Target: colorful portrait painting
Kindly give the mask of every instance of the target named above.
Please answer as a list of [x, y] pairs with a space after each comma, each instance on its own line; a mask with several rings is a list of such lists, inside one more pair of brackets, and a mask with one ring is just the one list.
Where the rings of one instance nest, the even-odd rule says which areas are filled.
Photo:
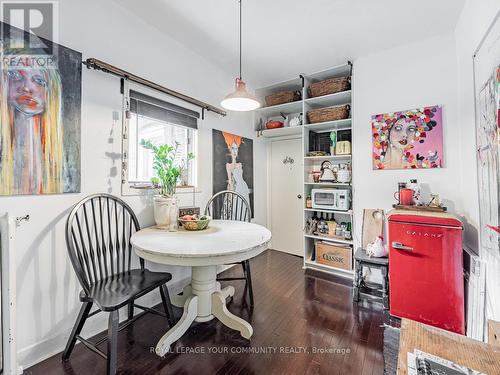
[[[478, 228], [480, 252], [485, 257], [486, 271], [486, 282], [492, 285], [499, 285], [500, 281], [497, 263], [493, 259], [499, 259], [500, 253], [500, 37], [500, 17], [496, 17], [484, 37], [473, 57], [474, 70], [475, 118], [476, 155], [479, 213], [479, 223]], [[493, 293], [485, 303], [492, 304]], [[468, 175], [469, 179], [474, 177]]]
[[[45, 194], [72, 193], [80, 191], [80, 122], [81, 100], [81, 54], [68, 48], [43, 40], [44, 45], [54, 54], [44, 54], [44, 48], [29, 48], [29, 36], [23, 31], [2, 23], [2, 32], [1, 47], [2, 59], [0, 79], [0, 195]], [[13, 45], [11, 38], [24, 38], [26, 42], [25, 47], [13, 49], [7, 46]]]
[[444, 166], [443, 151], [443, 125], [442, 106], [432, 106], [390, 113], [373, 115], [371, 120], [373, 149], [372, 160], [374, 170], [393, 169], [401, 169], [440, 168]]
[[229, 190], [239, 193], [249, 202], [253, 218], [254, 207], [253, 190], [253, 140], [229, 133], [213, 129], [213, 194], [223, 190]]

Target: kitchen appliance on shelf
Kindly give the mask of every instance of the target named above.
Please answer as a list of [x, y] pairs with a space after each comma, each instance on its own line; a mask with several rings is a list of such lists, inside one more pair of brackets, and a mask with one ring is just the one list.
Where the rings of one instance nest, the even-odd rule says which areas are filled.
[[336, 210], [345, 211], [349, 210], [350, 206], [350, 191], [347, 189], [327, 189], [324, 188], [320, 189], [311, 189], [312, 207], [318, 209]]
[[330, 161], [326, 160], [321, 165], [321, 175], [319, 179], [320, 182], [335, 182], [336, 180], [335, 175], [333, 171], [333, 167]]
[[336, 174], [337, 180], [337, 182], [342, 183], [349, 183], [351, 180], [351, 172], [349, 164], [340, 164], [338, 170]]
[[351, 142], [349, 141], [338, 141], [336, 144], [335, 154], [338, 155], [350, 155], [351, 153]]
[[464, 290], [462, 236], [463, 226], [461, 221], [451, 214], [443, 213], [394, 210], [388, 214], [389, 230], [389, 271], [390, 313], [394, 316], [407, 318], [461, 334], [465, 334], [464, 298]]

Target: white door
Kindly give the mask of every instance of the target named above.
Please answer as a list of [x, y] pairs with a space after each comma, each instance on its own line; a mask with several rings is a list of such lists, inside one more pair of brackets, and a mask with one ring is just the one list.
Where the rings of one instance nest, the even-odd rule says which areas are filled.
[[301, 139], [289, 139], [287, 140], [271, 141], [270, 169], [270, 209], [272, 240], [272, 248], [281, 251], [296, 255], [303, 256], [304, 252], [303, 247], [303, 210], [304, 200], [302, 196], [303, 185], [302, 156], [302, 143]]

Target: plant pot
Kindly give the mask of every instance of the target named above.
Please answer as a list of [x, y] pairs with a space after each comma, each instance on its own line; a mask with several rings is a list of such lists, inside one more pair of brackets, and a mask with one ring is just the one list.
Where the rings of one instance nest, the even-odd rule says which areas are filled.
[[158, 228], [171, 231], [176, 231], [178, 228], [178, 215], [179, 211], [176, 197], [167, 197], [160, 195], [154, 196], [154, 218]]

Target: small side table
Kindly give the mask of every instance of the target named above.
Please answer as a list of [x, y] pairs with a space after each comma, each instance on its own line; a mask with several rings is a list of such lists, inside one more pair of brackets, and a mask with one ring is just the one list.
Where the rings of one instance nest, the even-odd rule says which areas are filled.
[[[355, 264], [355, 275], [353, 299], [354, 301], [358, 302], [361, 296], [379, 300], [381, 301], [385, 310], [389, 309], [389, 300], [388, 263], [388, 258], [386, 257], [381, 258], [369, 257], [364, 249], [358, 248], [354, 256]], [[374, 268], [380, 269], [382, 276], [382, 284], [370, 283], [365, 282], [363, 278], [363, 267]]]

